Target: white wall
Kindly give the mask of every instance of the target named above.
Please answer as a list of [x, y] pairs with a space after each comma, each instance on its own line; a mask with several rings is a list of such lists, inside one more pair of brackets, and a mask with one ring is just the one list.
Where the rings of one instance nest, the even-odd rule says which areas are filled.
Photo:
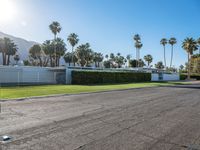
[[12, 66], [0, 66], [0, 83], [31, 83], [35, 84], [40, 83], [55, 84], [56, 82], [56, 71], [51, 68], [32, 67], [20, 66], [14, 67]]
[[151, 81], [159, 81], [158, 76], [158, 74], [152, 73], [151, 76]]
[[166, 81], [175, 81], [180, 80], [180, 77], [178, 73], [175, 73], [171, 74], [163, 74], [163, 80]]
[[155, 73], [152, 73], [151, 76], [151, 81], [175, 81], [180, 80], [180, 77], [178, 73], [166, 74], [164, 73], [162, 74], [163, 78], [162, 80], [159, 80], [159, 74]]

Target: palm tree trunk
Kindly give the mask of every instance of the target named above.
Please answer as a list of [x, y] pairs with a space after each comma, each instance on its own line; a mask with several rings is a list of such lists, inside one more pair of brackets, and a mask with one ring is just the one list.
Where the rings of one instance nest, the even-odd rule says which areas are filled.
[[190, 66], [191, 68], [190, 59], [190, 54], [188, 52], [188, 80], [190, 80]]
[[6, 54], [4, 53], [2, 53], [3, 61], [3, 65], [6, 65]]
[[72, 63], [74, 63], [73, 58], [74, 57], [73, 54], [74, 56], [73, 51], [74, 47], [72, 45]]
[[10, 61], [10, 55], [8, 55], [7, 60], [6, 66], [7, 65], [9, 65]]
[[[55, 56], [55, 60], [54, 64], [55, 62], [54, 67], [58, 66], [57, 65], [57, 61], [56, 50], [56, 46], [54, 42], [54, 52]], [[56, 34], [54, 34], [54, 40], [56, 40]]]
[[173, 54], [173, 46], [172, 44], [171, 51], [171, 58], [170, 65], [170, 69], [172, 66]]
[[136, 47], [136, 67], [138, 67], [138, 49]]
[[164, 48], [164, 57], [165, 69], [166, 67], [166, 58], [165, 49], [165, 45]]

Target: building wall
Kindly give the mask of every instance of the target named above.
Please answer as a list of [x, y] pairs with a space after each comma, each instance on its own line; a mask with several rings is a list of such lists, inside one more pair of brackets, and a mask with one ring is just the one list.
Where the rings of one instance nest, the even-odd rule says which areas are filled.
[[11, 66], [0, 66], [0, 83], [3, 84], [40, 84], [55, 84], [56, 82], [56, 76], [58, 72], [59, 71], [53, 70], [52, 69], [52, 68], [31, 67], [19, 66], [15, 67]]
[[163, 73], [162, 76], [162, 78], [159, 78], [159, 74], [157, 73], [152, 73], [151, 80], [152, 81], [175, 81], [180, 80], [180, 77], [178, 73], [168, 74]]

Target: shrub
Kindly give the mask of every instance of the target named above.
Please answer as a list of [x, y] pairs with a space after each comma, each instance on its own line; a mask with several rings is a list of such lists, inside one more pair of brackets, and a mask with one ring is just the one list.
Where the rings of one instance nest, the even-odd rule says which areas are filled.
[[73, 70], [72, 73], [72, 84], [97, 84], [114, 83], [120, 83], [137, 82], [142, 82], [151, 81], [151, 74], [149, 73], [140, 73], [124, 71], [125, 72], [115, 71], [100, 71], [94, 70], [96, 71], [88, 70]]
[[[191, 74], [190, 78], [191, 76], [191, 80], [192, 79], [200, 80], [200, 75], [196, 74]], [[187, 74], [180, 74], [180, 80], [184, 80], [187, 79]]]

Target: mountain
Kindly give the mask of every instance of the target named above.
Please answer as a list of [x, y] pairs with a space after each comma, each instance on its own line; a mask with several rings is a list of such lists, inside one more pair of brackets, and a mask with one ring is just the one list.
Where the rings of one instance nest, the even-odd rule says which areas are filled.
[[[18, 48], [18, 52], [17, 52], [20, 56], [20, 61], [23, 60], [28, 59], [28, 52], [30, 48], [31, 47], [35, 44], [39, 44], [37, 42], [29, 41], [26, 40], [21, 38], [6, 34], [2, 32], [0, 32], [0, 38], [6, 37], [9, 38], [14, 41], [14, 42], [17, 46]], [[0, 53], [0, 65], [2, 62], [2, 58]]]

